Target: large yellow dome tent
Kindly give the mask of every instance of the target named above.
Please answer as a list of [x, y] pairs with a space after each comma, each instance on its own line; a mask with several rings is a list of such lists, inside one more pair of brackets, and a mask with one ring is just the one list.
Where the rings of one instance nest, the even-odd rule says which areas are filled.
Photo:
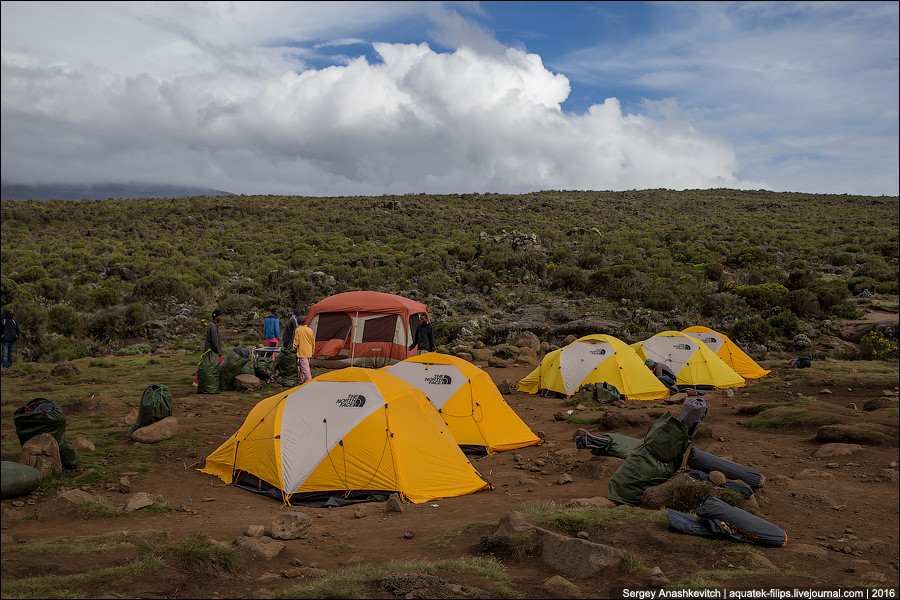
[[745, 387], [747, 382], [701, 341], [685, 333], [674, 331], [666, 331], [657, 334], [646, 340], [630, 345], [644, 361], [648, 359], [665, 364], [676, 374], [676, 386], [709, 387], [719, 389], [734, 387]]
[[737, 373], [746, 379], [764, 378], [770, 371], [764, 369], [758, 364], [730, 339], [725, 335], [704, 326], [694, 326], [681, 331], [703, 342]]
[[464, 455], [443, 419], [421, 391], [391, 374], [369, 369], [351, 367], [323, 374], [302, 385], [261, 401], [250, 412], [240, 429], [208, 457], [201, 471], [248, 490], [266, 494], [284, 502], [317, 506], [383, 499], [394, 492], [415, 503], [468, 494], [483, 489], [492, 489]]
[[605, 382], [616, 387], [626, 398], [634, 400], [652, 400], [667, 398], [670, 392], [652, 373], [633, 349], [617, 338], [602, 334], [591, 334], [578, 339], [566, 346], [547, 354], [535, 370], [517, 383], [516, 389], [531, 394], [546, 390], [569, 396], [576, 392], [582, 385]]
[[467, 454], [489, 454], [539, 444], [540, 440], [506, 402], [487, 372], [463, 359], [449, 355], [432, 352], [408, 358], [382, 370], [404, 380], [422, 391], [439, 411], [457, 442]]

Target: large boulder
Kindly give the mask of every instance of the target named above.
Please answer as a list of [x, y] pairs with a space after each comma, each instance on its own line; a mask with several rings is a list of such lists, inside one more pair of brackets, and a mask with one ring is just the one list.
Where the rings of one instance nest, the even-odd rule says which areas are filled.
[[178, 422], [176, 417], [170, 416], [148, 426], [137, 429], [131, 434], [132, 441], [150, 444], [159, 442], [173, 437], [178, 432]]
[[60, 454], [59, 446], [55, 438], [50, 433], [43, 433], [34, 436], [25, 442], [18, 463], [34, 468], [40, 472], [42, 479], [55, 472], [61, 473], [63, 469]]
[[240, 391], [246, 391], [259, 389], [262, 385], [261, 380], [256, 376], [252, 374], [243, 373], [234, 378], [234, 389]]

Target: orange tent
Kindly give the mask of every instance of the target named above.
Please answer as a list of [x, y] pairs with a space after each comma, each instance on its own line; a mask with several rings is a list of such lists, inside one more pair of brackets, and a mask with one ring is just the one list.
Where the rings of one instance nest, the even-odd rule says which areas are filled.
[[315, 352], [309, 363], [313, 366], [336, 368], [351, 366], [381, 367], [399, 362], [418, 353], [408, 350], [419, 323], [419, 314], [428, 312], [424, 304], [401, 296], [371, 291], [352, 291], [331, 296], [313, 305], [306, 319], [306, 324], [315, 332]]

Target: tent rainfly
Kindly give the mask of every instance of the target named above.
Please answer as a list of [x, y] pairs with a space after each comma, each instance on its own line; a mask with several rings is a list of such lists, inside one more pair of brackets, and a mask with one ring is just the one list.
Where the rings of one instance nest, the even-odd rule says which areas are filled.
[[724, 362], [745, 379], [753, 379], [764, 378], [770, 371], [764, 369], [758, 364], [727, 336], [704, 326], [694, 326], [683, 330], [683, 332], [702, 341], [721, 358]]
[[326, 298], [312, 306], [307, 316], [306, 323], [315, 333], [315, 350], [309, 365], [318, 367], [337, 368], [356, 366], [381, 367], [396, 363], [415, 354], [408, 350], [419, 323], [419, 314], [428, 312], [425, 305], [402, 296], [368, 291], [354, 291], [339, 294]]
[[352, 367], [325, 373], [302, 385], [261, 401], [251, 410], [242, 426], [224, 443], [206, 458], [202, 471], [242, 488], [279, 499], [288, 505], [329, 506], [384, 499], [394, 491], [415, 504], [492, 488], [467, 459], [438, 412], [421, 391], [396, 376], [376, 370]]
[[616, 387], [621, 394], [632, 400], [652, 400], [667, 398], [670, 392], [646, 367], [634, 349], [615, 337], [601, 334], [591, 334], [578, 339], [563, 348], [548, 353], [536, 369], [516, 384], [517, 390], [533, 394], [546, 390], [569, 396], [576, 392], [582, 385], [605, 382]]
[[667, 365], [677, 376], [676, 385], [683, 386], [722, 389], [733, 387], [745, 387], [747, 382], [701, 341], [685, 333], [674, 331], [666, 331], [657, 334], [646, 340], [631, 345], [643, 361], [649, 359]]
[[540, 440], [506, 402], [487, 372], [458, 357], [431, 352], [410, 358], [385, 368], [384, 371], [400, 378], [424, 392], [441, 414], [464, 453], [475, 455], [483, 455], [540, 444]]

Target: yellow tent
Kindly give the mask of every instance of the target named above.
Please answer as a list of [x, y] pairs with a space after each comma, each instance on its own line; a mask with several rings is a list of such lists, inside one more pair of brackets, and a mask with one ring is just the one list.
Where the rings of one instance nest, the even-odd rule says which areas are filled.
[[770, 371], [764, 369], [759, 365], [729, 338], [725, 335], [704, 326], [694, 326], [683, 330], [683, 332], [702, 341], [711, 349], [728, 365], [736, 372], [746, 379], [764, 378]]
[[432, 352], [409, 358], [383, 369], [423, 391], [445, 420], [458, 444], [467, 454], [487, 454], [540, 444], [540, 440], [506, 402], [487, 372], [463, 359], [448, 355]]
[[605, 382], [616, 387], [621, 394], [632, 400], [652, 400], [667, 398], [670, 392], [646, 367], [632, 348], [615, 337], [601, 334], [593, 334], [578, 339], [567, 346], [549, 353], [544, 357], [538, 368], [517, 383], [516, 390], [533, 394], [543, 390], [553, 391], [568, 396], [574, 393], [584, 384]]
[[463, 495], [491, 487], [465, 457], [438, 412], [419, 389], [388, 373], [354, 366], [324, 374], [300, 386], [259, 402], [250, 412], [241, 428], [207, 458], [201, 471], [243, 488], [266, 494], [289, 503], [324, 505], [366, 500], [381, 500], [394, 491], [414, 503]]
[[685, 333], [673, 331], [666, 331], [655, 335], [649, 339], [630, 345], [643, 360], [649, 359], [667, 365], [677, 376], [676, 382], [678, 386], [725, 388], [746, 386], [746, 381], [701, 341]]

